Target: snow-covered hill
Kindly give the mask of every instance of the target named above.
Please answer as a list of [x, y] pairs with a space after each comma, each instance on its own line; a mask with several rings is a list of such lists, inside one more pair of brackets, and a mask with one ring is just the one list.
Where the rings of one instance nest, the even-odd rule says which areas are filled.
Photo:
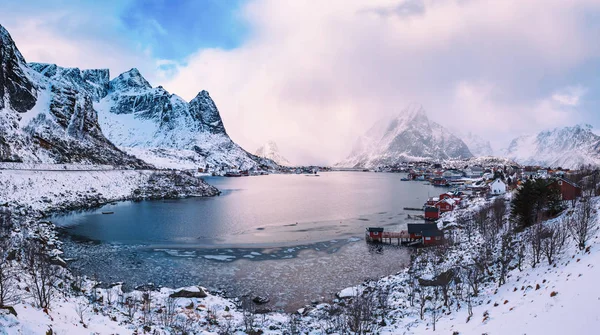
[[104, 164], [137, 167], [149, 166], [140, 160], [121, 151], [105, 138], [98, 123], [96, 112], [93, 107], [93, 101], [102, 89], [96, 82], [106, 74], [103, 70], [91, 71], [81, 71], [77, 69], [60, 69], [55, 66], [44, 66], [37, 64], [28, 65], [6, 29], [0, 25], [0, 161], [15, 161], [33, 163], [71, 163]]
[[269, 141], [260, 147], [256, 150], [255, 155], [261, 157], [269, 159], [280, 165], [285, 166], [291, 166], [290, 162], [283, 156], [281, 154], [277, 145], [274, 141]]
[[394, 164], [404, 161], [433, 160], [462, 159], [469, 158], [473, 156], [464, 142], [437, 123], [429, 120], [424, 109], [421, 105], [411, 104], [395, 117], [391, 119], [383, 119], [379, 121], [366, 133], [358, 139], [350, 155], [343, 161], [335, 165], [342, 167], [371, 167]]
[[472, 154], [477, 157], [482, 156], [493, 156], [494, 152], [491, 146], [490, 142], [475, 134], [468, 132], [467, 134], [460, 136], [467, 146]]
[[514, 160], [521, 164], [569, 168], [575, 168], [583, 164], [600, 165], [600, 136], [593, 133], [591, 125], [578, 125], [571, 127], [566, 127], [543, 131], [535, 135], [527, 135], [519, 137], [513, 140], [503, 154], [510, 159]]

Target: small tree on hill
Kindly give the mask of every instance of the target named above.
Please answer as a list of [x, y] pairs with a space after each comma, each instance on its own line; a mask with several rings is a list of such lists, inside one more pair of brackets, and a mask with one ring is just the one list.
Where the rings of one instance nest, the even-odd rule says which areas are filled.
[[574, 212], [569, 219], [568, 226], [571, 235], [577, 244], [580, 250], [583, 250], [586, 246], [587, 242], [598, 232], [598, 222], [592, 218], [593, 210], [592, 204], [589, 198], [582, 198], [580, 204], [576, 207]]

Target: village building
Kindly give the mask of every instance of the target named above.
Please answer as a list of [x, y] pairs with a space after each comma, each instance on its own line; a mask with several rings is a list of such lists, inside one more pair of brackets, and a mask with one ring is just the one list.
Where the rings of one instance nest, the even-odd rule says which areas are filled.
[[425, 213], [424, 217], [425, 217], [426, 220], [433, 221], [439, 219], [440, 215], [440, 209], [434, 206], [426, 206], [424, 211]]
[[442, 177], [448, 180], [457, 179], [463, 178], [464, 177], [462, 172], [457, 170], [447, 170], [443, 172]]
[[449, 212], [454, 210], [456, 203], [455, 199], [450, 198], [446, 198], [446, 199], [441, 200], [433, 206], [439, 209], [441, 213]]
[[490, 185], [490, 193], [493, 195], [500, 195], [506, 193], [507, 187], [507, 185], [500, 179], [495, 179]]
[[384, 228], [373, 227], [369, 227], [368, 229], [367, 227], [367, 233], [371, 240], [374, 241], [381, 241], [382, 239]]
[[569, 201], [580, 197], [582, 192], [581, 187], [565, 178], [557, 178], [548, 185], [549, 188], [556, 189], [560, 191], [561, 200]]

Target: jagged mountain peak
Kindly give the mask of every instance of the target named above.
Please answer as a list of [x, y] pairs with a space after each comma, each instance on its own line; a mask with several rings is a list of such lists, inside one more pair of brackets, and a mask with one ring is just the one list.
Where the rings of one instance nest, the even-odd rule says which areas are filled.
[[600, 165], [600, 136], [594, 134], [592, 126], [587, 124], [582, 124], [578, 125], [561, 127], [541, 131], [537, 134], [523, 135], [512, 140], [509, 146], [505, 151], [505, 155], [509, 158], [526, 165], [534, 165], [569, 168], [575, 168], [582, 164]]
[[405, 108], [395, 117], [380, 120], [357, 140], [349, 158], [335, 165], [349, 167], [374, 167], [380, 165], [393, 165], [403, 161], [460, 159], [473, 157], [464, 142], [436, 122], [430, 121], [424, 108], [420, 104], [412, 103]]
[[10, 51], [10, 53], [6, 53], [4, 52], [0, 54], [4, 58], [13, 57], [18, 63], [25, 64], [26, 62], [24, 58], [16, 46], [16, 45], [10, 34], [6, 28], [0, 24], [0, 42], [3, 47]]
[[109, 86], [109, 91], [125, 91], [133, 89], [151, 89], [152, 87], [148, 81], [144, 78], [137, 68], [133, 68], [128, 71], [122, 73], [114, 79], [110, 81]]
[[37, 93], [33, 84], [23, 71], [26, 66], [26, 62], [9, 33], [4, 27], [0, 25], [0, 110], [8, 106], [20, 113], [25, 113], [34, 107], [37, 99]]
[[255, 155], [261, 157], [266, 158], [272, 160], [276, 163], [283, 166], [291, 166], [290, 162], [283, 156], [280, 154], [278, 146], [274, 140], [270, 140], [256, 150]]
[[73, 85], [89, 94], [93, 101], [98, 101], [108, 94], [109, 84], [109, 78], [110, 74], [108, 69], [88, 69], [82, 70], [78, 68], [67, 68], [58, 66], [55, 64], [39, 63], [34, 62], [27, 64], [30, 68], [47, 78], [57, 81]]

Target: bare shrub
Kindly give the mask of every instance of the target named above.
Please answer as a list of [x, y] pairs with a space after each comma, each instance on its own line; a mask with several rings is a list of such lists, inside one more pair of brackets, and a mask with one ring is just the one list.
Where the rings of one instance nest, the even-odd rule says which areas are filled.
[[542, 250], [547, 259], [549, 265], [553, 264], [556, 257], [561, 254], [565, 246], [568, 235], [568, 230], [564, 221], [560, 220], [551, 225], [547, 226], [547, 237], [542, 240]]
[[346, 313], [350, 330], [357, 334], [365, 334], [372, 331], [374, 327], [374, 316], [373, 312], [375, 309], [375, 300], [371, 293], [363, 293], [353, 298], [348, 304], [346, 308]]
[[587, 243], [598, 231], [598, 222], [592, 218], [593, 212], [593, 207], [590, 198], [582, 198], [578, 206], [575, 207], [575, 210], [568, 223], [570, 233], [580, 250], [585, 249]]
[[59, 282], [59, 278], [58, 274], [59, 270], [58, 266], [52, 265], [49, 257], [37, 243], [32, 242], [27, 246], [26, 255], [26, 262], [28, 273], [28, 288], [36, 304], [40, 308], [49, 308], [54, 298], [57, 291], [57, 287]]
[[0, 236], [0, 307], [6, 306], [10, 304], [15, 302], [17, 297], [16, 286], [16, 279], [17, 273], [13, 268], [8, 256], [10, 245], [9, 239], [2, 239]]

